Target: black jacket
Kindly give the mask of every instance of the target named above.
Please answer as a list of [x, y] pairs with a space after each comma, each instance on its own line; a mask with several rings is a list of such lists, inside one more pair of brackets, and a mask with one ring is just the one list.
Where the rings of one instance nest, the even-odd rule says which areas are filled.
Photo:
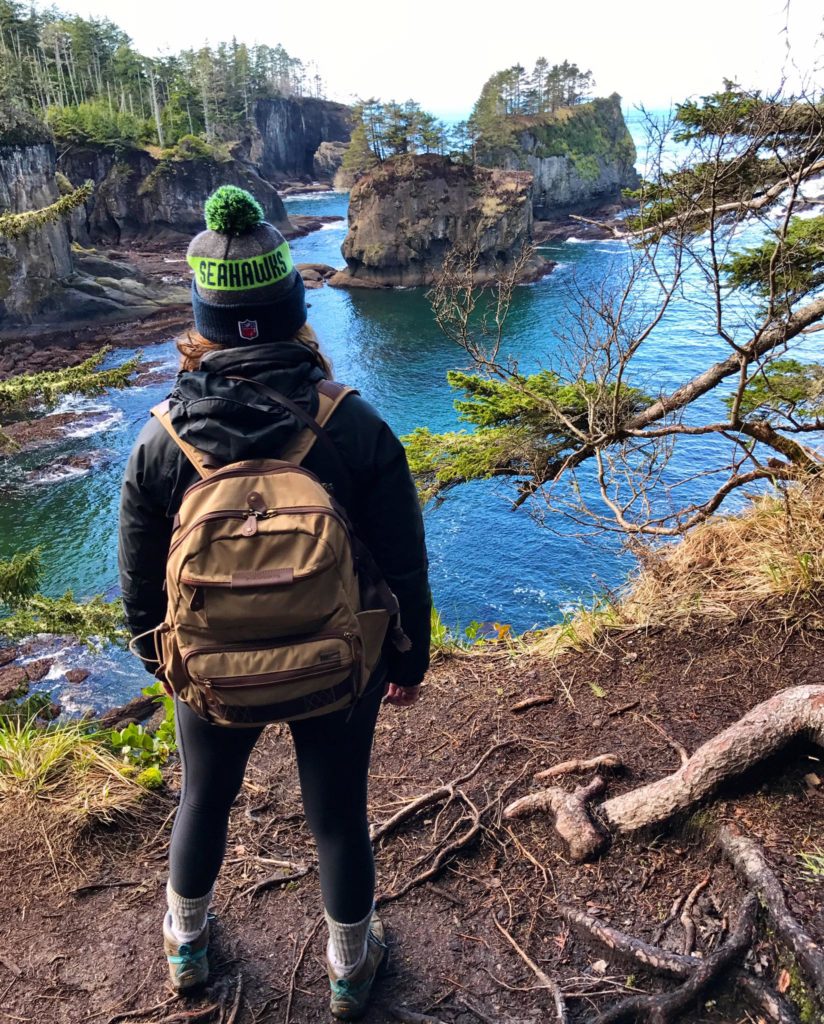
[[[412, 642], [411, 651], [402, 654], [387, 642], [388, 680], [406, 687], [420, 683], [429, 665], [430, 598], [423, 524], [418, 500], [402, 445], [376, 411], [357, 394], [347, 395], [325, 428], [347, 470], [323, 444], [316, 443], [302, 464], [328, 486], [348, 513], [359, 538], [366, 544], [400, 603], [402, 626]], [[314, 416], [318, 407], [314, 382], [324, 377], [309, 349], [294, 342], [222, 350], [205, 356], [200, 371], [181, 373], [171, 394], [170, 416], [176, 431], [185, 440], [224, 464], [248, 458], [277, 457], [285, 442], [302, 427], [294, 415], [261, 395], [253, 386], [225, 379], [230, 375], [253, 378], [282, 393]], [[172, 521], [186, 489], [198, 479], [197, 472], [154, 417], [143, 427], [130, 455], [122, 484], [119, 535], [120, 582], [127, 621], [133, 636], [153, 628], [166, 617], [165, 565], [172, 532]], [[138, 645], [146, 658], [153, 652], [150, 645]]]

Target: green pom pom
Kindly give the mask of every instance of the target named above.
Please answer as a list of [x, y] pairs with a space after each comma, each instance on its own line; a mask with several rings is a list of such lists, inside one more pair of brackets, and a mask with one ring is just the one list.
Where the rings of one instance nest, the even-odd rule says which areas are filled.
[[232, 185], [225, 185], [218, 188], [205, 202], [205, 221], [208, 229], [223, 234], [239, 235], [251, 230], [264, 220], [264, 210], [258, 201], [247, 191]]

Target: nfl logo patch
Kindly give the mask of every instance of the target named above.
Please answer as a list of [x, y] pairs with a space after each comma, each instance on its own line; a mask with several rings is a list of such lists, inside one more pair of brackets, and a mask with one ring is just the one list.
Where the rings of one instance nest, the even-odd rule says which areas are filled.
[[241, 338], [247, 341], [256, 339], [259, 335], [258, 322], [250, 319], [238, 322], [238, 329]]

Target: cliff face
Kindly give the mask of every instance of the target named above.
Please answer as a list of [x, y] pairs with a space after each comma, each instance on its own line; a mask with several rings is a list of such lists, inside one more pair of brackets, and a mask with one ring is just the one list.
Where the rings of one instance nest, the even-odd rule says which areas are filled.
[[[16, 240], [0, 237], [0, 339], [27, 325], [77, 326], [94, 321], [112, 322], [145, 316], [188, 303], [188, 290], [149, 282], [129, 263], [72, 251], [69, 224], [63, 219], [32, 229]], [[19, 213], [51, 206], [60, 196], [55, 174], [55, 148], [49, 142], [25, 146], [0, 147], [0, 213]]]
[[[480, 256], [477, 280], [488, 280], [500, 275], [530, 236], [532, 221], [530, 197], [532, 178], [524, 173], [453, 164], [446, 158], [433, 155], [404, 156], [387, 161], [379, 168], [359, 180], [351, 192], [349, 208], [349, 231], [341, 249], [348, 267], [329, 281], [332, 285], [372, 287], [430, 285], [450, 246], [477, 244]], [[531, 276], [546, 272], [543, 261], [535, 261]]]
[[[0, 326], [9, 321], [24, 321], [58, 307], [63, 282], [71, 276], [73, 268], [69, 237], [65, 224], [57, 221], [14, 241], [0, 237]], [[0, 147], [0, 212], [19, 213], [48, 206], [59, 198], [55, 175], [55, 148], [50, 142], [26, 146]]]
[[584, 213], [621, 199], [621, 188], [636, 188], [639, 181], [635, 168], [636, 150], [621, 111], [619, 95], [608, 97], [539, 117], [522, 118], [515, 128], [513, 145], [484, 154], [484, 160], [494, 166], [531, 171], [534, 180], [532, 196], [534, 216], [546, 221], [573, 211]]
[[72, 230], [81, 241], [116, 244], [136, 237], [158, 239], [183, 235], [190, 236], [204, 228], [203, 205], [205, 198], [219, 185], [232, 184], [248, 189], [261, 202], [268, 220], [283, 230], [290, 228], [286, 212], [274, 186], [263, 180], [253, 168], [236, 159], [222, 161], [207, 157], [159, 160], [144, 150], [130, 149], [117, 151], [102, 147], [77, 147], [67, 151], [60, 161], [60, 170], [75, 184], [90, 178], [95, 182], [95, 193], [86, 206], [72, 221]]
[[[325, 169], [322, 161], [316, 168], [314, 161], [315, 155], [323, 142], [347, 143], [351, 134], [351, 111], [346, 105], [305, 97], [256, 100], [253, 112], [257, 131], [248, 144], [247, 157], [265, 179], [278, 181], [291, 177], [312, 177]], [[336, 167], [327, 172], [330, 180]]]

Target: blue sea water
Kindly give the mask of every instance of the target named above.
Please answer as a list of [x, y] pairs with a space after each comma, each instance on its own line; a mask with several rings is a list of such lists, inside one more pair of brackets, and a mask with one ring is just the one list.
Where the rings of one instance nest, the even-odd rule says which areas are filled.
[[[583, 538], [580, 529], [538, 503], [533, 508], [546, 514], [540, 526], [527, 509], [511, 510], [512, 486], [499, 482], [481, 482], [460, 488], [425, 513], [434, 600], [445, 622], [462, 627], [473, 621], [509, 623], [517, 631], [558, 621], [564, 609], [591, 600], [594, 593], [620, 586], [633, 562], [612, 534]], [[129, 450], [152, 405], [164, 397], [170, 384], [162, 381], [96, 398], [66, 398], [55, 411], [86, 411], [90, 418], [47, 452], [50, 458], [93, 452], [93, 467], [32, 483], [31, 470], [47, 462], [42, 450], [29, 453], [4, 470], [0, 511], [0, 559], [39, 543], [43, 550], [46, 592], [57, 595], [70, 587], [79, 596], [117, 593], [116, 523], [120, 480]], [[468, 364], [467, 355], [438, 332], [423, 289], [348, 292], [326, 287], [308, 292], [310, 319], [333, 361], [337, 378], [353, 385], [378, 408], [399, 435], [423, 424], [436, 431], [460, 428], [445, 372]], [[544, 247], [543, 254], [559, 264], [553, 273], [536, 284], [517, 289], [501, 353], [516, 358], [522, 371], [553, 365], [563, 346], [562, 336], [569, 324], [570, 286], [590, 293], [626, 266], [626, 249], [618, 241], [569, 242]], [[652, 393], [673, 388], [713, 358], [724, 358], [729, 352], [699, 316], [703, 283], [695, 275], [637, 358], [635, 383]], [[110, 649], [93, 659], [72, 646], [62, 649], [45, 685], [54, 688], [69, 710], [115, 703], [134, 695], [147, 678], [130, 656]], [[342, 265], [340, 250], [347, 226], [343, 220], [292, 243], [295, 261]], [[289, 199], [286, 207], [292, 214], [346, 215], [347, 194], [328, 193]], [[711, 443], [697, 438], [670, 466], [671, 479], [695, 477], [712, 454]], [[172, 374], [177, 357], [171, 341], [143, 349], [145, 356]], [[62, 675], [69, 664], [81, 664], [93, 670], [86, 683], [70, 688]], [[721, 410], [718, 397], [705, 400], [703, 411]], [[696, 478], [690, 492], [700, 496], [707, 484]], [[119, 350], [108, 358], [114, 364], [132, 353]], [[593, 486], [589, 470], [582, 475], [584, 489]], [[137, 328], [134, 351], [142, 348]]]

